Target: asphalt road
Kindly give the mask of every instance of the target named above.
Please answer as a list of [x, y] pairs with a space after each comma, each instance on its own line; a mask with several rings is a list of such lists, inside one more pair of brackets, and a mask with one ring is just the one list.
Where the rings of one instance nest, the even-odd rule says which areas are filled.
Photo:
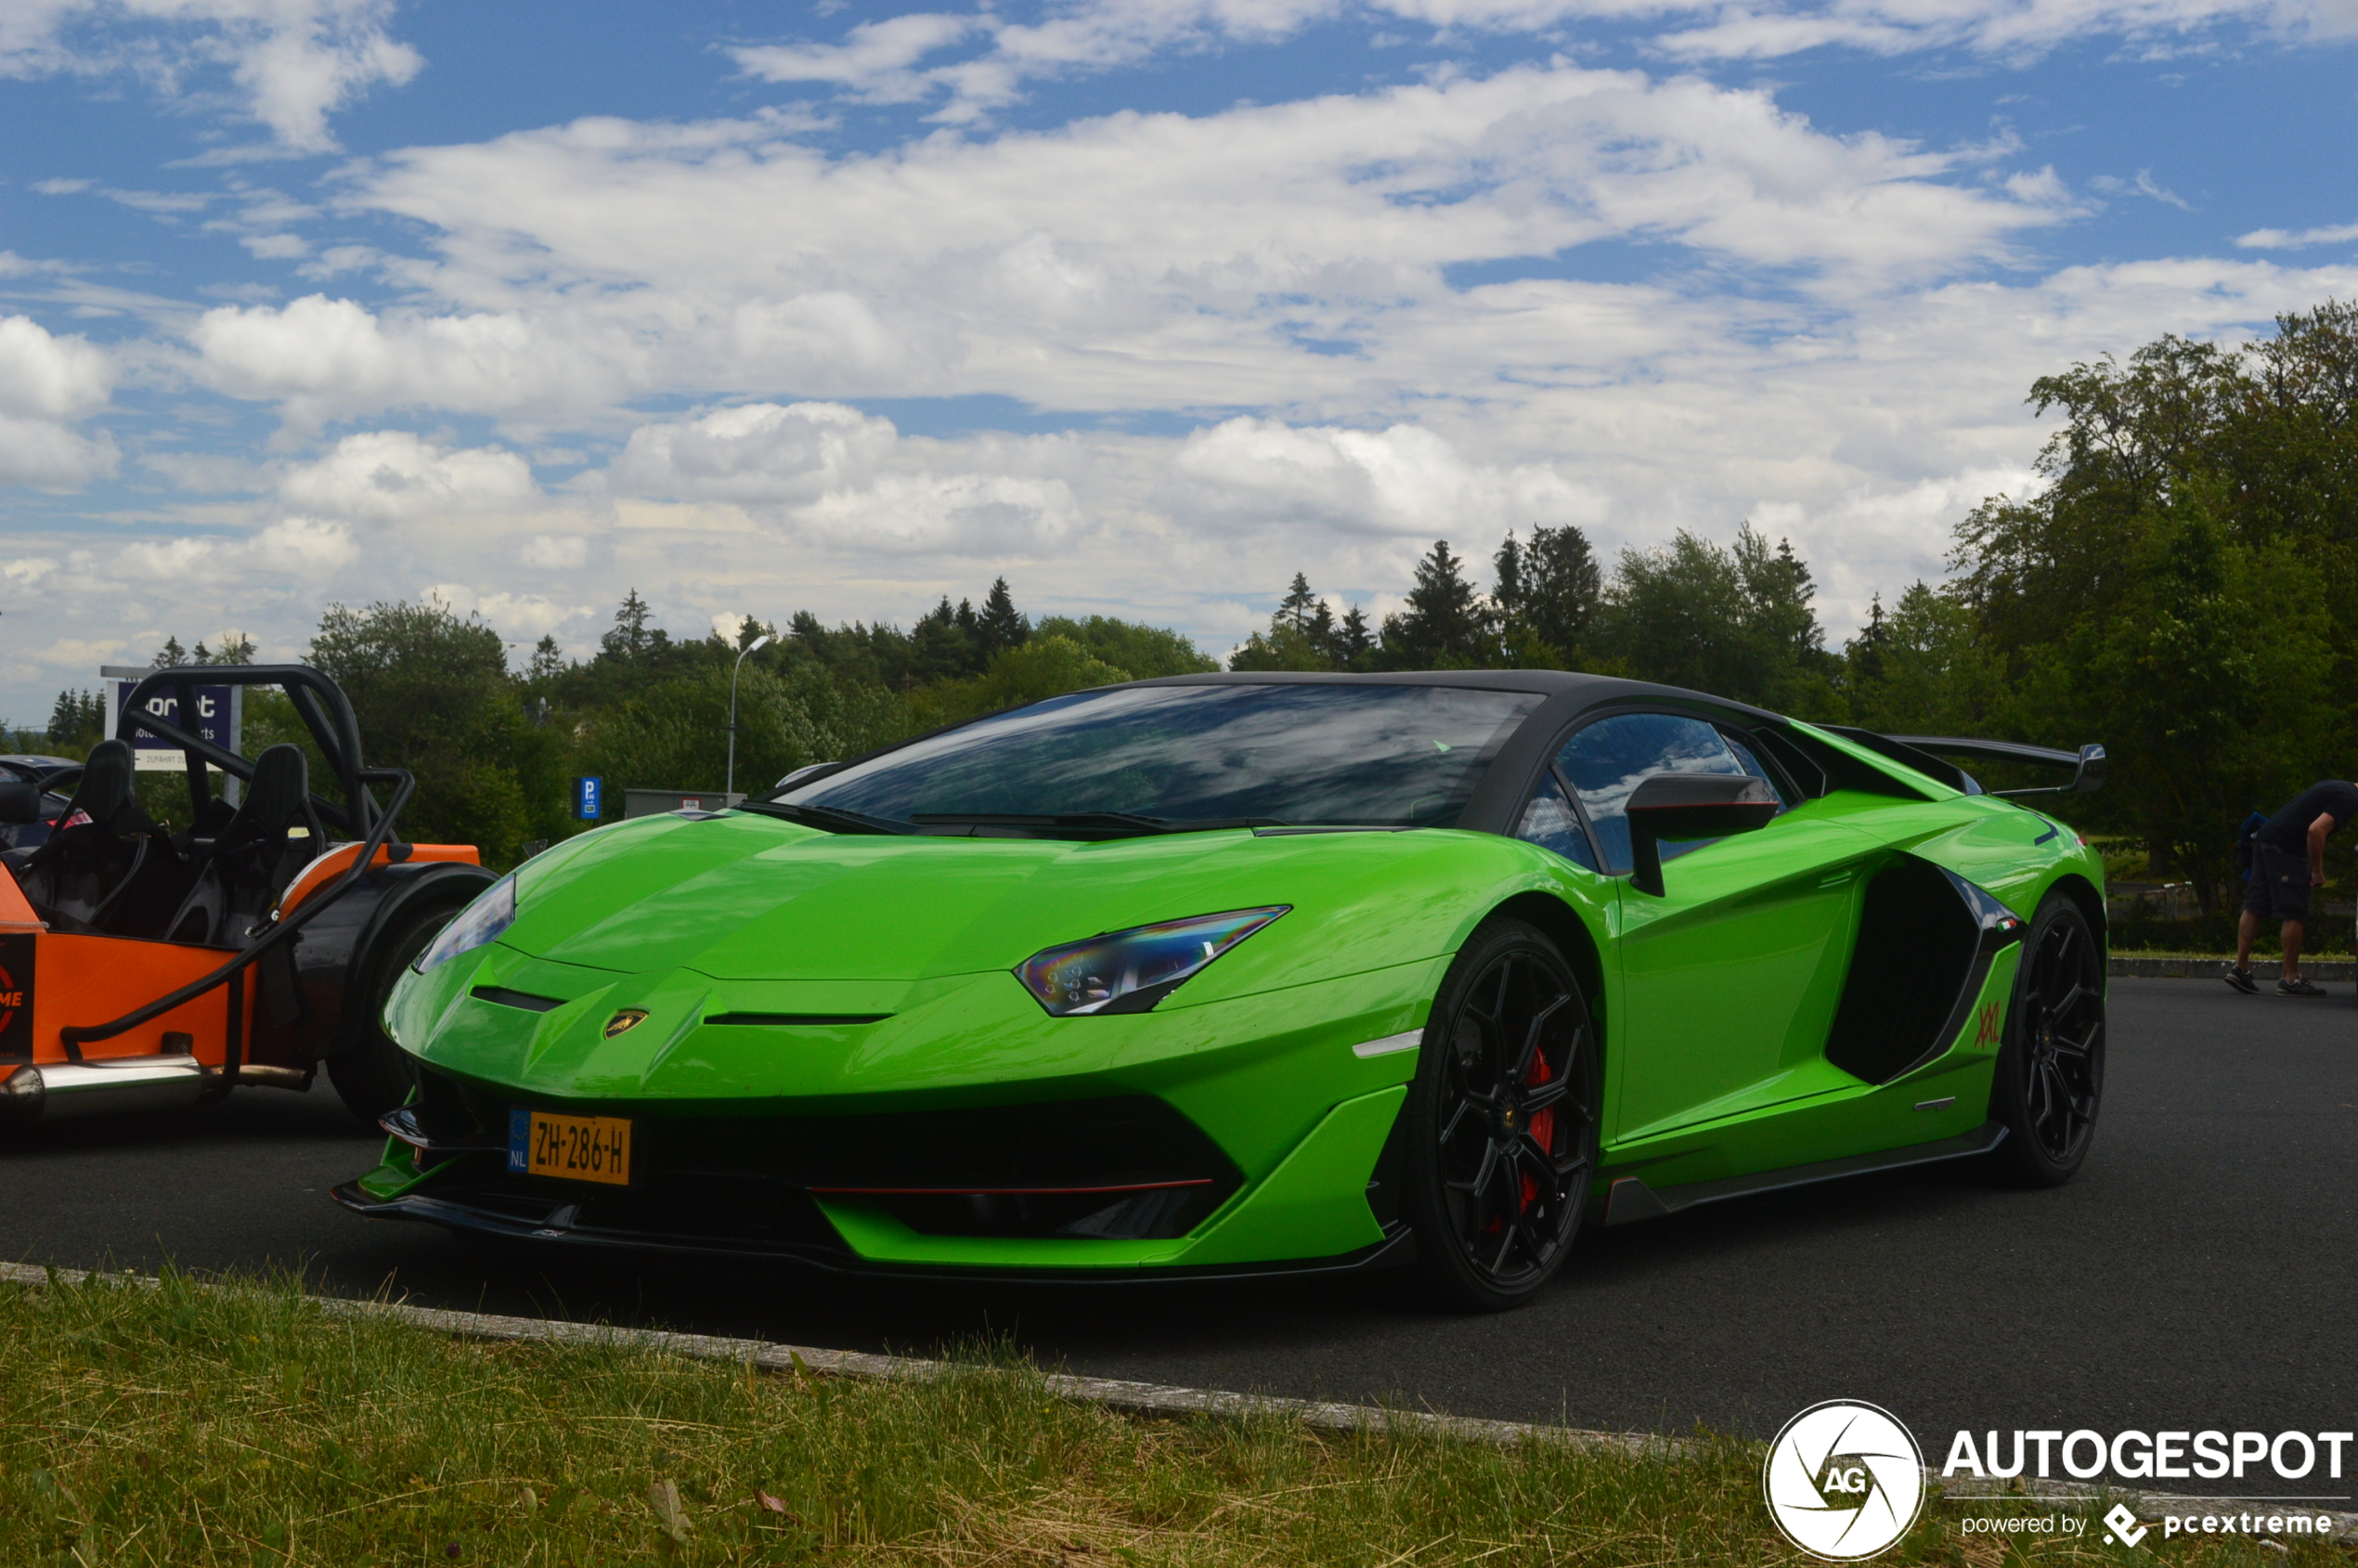
[[1438, 1315], [1391, 1280], [1076, 1291], [845, 1285], [800, 1276], [551, 1257], [344, 1215], [325, 1194], [371, 1160], [372, 1145], [330, 1095], [246, 1090], [216, 1110], [168, 1120], [39, 1127], [0, 1142], [0, 1257], [72, 1265], [302, 1268], [316, 1289], [360, 1295], [386, 1289], [430, 1304], [643, 1323], [808, 1344], [923, 1354], [961, 1341], [1010, 1336], [1045, 1362], [1104, 1376], [1350, 1401], [1385, 1399], [1461, 1414], [1631, 1431], [1712, 1428], [1766, 1437], [1801, 1407], [1833, 1397], [1864, 1397], [1895, 1411], [1934, 1449], [1960, 1429], [2315, 1431], [2358, 1429], [2358, 1005], [2347, 985], [2322, 1002], [2241, 996], [2207, 980], [2115, 980], [2108, 1095], [2091, 1160], [2076, 1182], [2055, 1191], [2010, 1191], [1950, 1166], [1768, 1195], [1584, 1237], [1567, 1271], [1526, 1311], [1485, 1319]]

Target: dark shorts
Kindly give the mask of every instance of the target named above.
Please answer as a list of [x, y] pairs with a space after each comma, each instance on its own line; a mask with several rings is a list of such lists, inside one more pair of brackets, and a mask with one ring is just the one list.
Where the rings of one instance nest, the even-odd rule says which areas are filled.
[[2244, 909], [2261, 917], [2307, 922], [2311, 905], [2310, 866], [2305, 855], [2290, 853], [2261, 842], [2253, 842], [2253, 870], [2244, 901]]

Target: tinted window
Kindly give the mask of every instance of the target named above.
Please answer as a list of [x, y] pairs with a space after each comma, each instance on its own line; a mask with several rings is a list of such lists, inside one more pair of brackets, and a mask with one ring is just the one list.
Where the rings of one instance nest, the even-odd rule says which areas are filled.
[[[1606, 719], [1578, 731], [1561, 750], [1556, 762], [1575, 791], [1592, 826], [1608, 869], [1618, 874], [1631, 868], [1630, 842], [1625, 810], [1626, 799], [1643, 779], [1659, 772], [1693, 772], [1768, 777], [1747, 751], [1740, 757], [1718, 729], [1703, 719], [1670, 714], [1630, 714]], [[1663, 856], [1666, 861], [1700, 844], [1664, 844]]]
[[1553, 773], [1546, 776], [1523, 813], [1515, 836], [1550, 850], [1593, 872], [1598, 868], [1586, 836]]
[[1302, 824], [1447, 825], [1455, 822], [1497, 745], [1542, 700], [1538, 694], [1445, 687], [1303, 683], [1116, 688], [1051, 699], [912, 744], [776, 797], [903, 821], [932, 815], [1053, 815], [1116, 811], [1176, 821], [1250, 817]]

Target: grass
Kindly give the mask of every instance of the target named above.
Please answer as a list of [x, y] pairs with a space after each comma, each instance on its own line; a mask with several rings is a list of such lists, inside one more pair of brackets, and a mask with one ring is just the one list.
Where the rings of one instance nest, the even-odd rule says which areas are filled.
[[[1320, 1433], [1279, 1415], [1146, 1420], [1052, 1396], [1036, 1371], [1003, 1356], [974, 1358], [930, 1380], [875, 1382], [787, 1376], [622, 1348], [470, 1342], [382, 1319], [324, 1315], [285, 1279], [204, 1286], [170, 1275], [155, 1289], [120, 1281], [0, 1289], [0, 1563], [33, 1564], [598, 1565], [632, 1562], [1046, 1565], [1315, 1564], [1408, 1568], [1438, 1564], [1764, 1564], [1805, 1562], [1773, 1534], [1759, 1495], [1757, 1446], [1703, 1435], [1670, 1461], [1536, 1442], [1504, 1447], [1417, 1432]], [[1884, 1561], [1969, 1564], [2125, 1562], [2118, 1549], [2041, 1537], [2022, 1548], [1959, 1532], [1963, 1504], [1937, 1502]], [[2188, 1563], [2341, 1562], [2342, 1552], [2323, 1542], [2297, 1541], [2289, 1556], [2218, 1539], [2163, 1544], [2157, 1530], [2135, 1558]]]

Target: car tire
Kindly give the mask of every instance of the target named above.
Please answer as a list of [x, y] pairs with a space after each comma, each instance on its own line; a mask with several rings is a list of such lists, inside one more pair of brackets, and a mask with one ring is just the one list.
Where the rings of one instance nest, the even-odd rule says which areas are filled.
[[1416, 1237], [1418, 1267], [1431, 1294], [1452, 1310], [1491, 1312], [1515, 1308], [1533, 1299], [1561, 1266], [1577, 1232], [1596, 1168], [1600, 1065], [1593, 1021], [1574, 971], [1545, 933], [1521, 921], [1497, 918], [1480, 927], [1452, 964], [1433, 1004], [1403, 1115], [1403, 1212]]
[[344, 1044], [324, 1062], [330, 1080], [348, 1110], [372, 1128], [382, 1116], [407, 1102], [417, 1080], [410, 1060], [384, 1030], [382, 1014], [395, 982], [464, 905], [445, 903], [402, 914], [395, 926], [373, 943], [364, 969], [346, 993], [343, 1018]]
[[1989, 1111], [2008, 1134], [1989, 1160], [1994, 1172], [2014, 1185], [2048, 1188], [2068, 1181], [2085, 1160], [2101, 1107], [2106, 1029], [2104, 950], [2079, 906], [2066, 894], [2055, 890], [2041, 903], [2025, 940], [2005, 1034], [1997, 1058]]

